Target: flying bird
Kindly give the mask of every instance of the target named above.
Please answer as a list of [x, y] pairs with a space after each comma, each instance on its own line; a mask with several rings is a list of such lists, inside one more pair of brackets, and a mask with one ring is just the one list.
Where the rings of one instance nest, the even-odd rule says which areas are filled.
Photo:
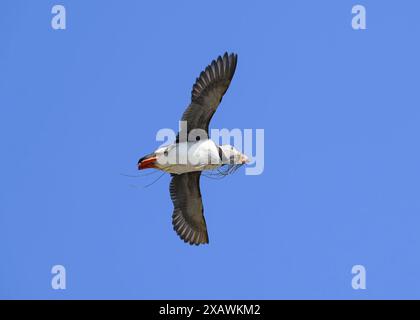
[[237, 64], [237, 54], [230, 54], [226, 53], [214, 60], [200, 74], [192, 88], [191, 102], [183, 114], [181, 121], [185, 121], [186, 128], [182, 126], [175, 142], [167, 146], [161, 147], [138, 160], [138, 169], [154, 168], [171, 174], [170, 193], [174, 208], [172, 218], [172, 224], [175, 231], [184, 242], [194, 245], [205, 244], [209, 242], [200, 189], [200, 178], [203, 171], [210, 170], [219, 170], [223, 167], [228, 168], [226, 172], [218, 171], [222, 174], [233, 172], [240, 166], [249, 162], [247, 157], [231, 145], [218, 145], [209, 138], [208, 130], [210, 121], [218, 107], [233, 78]]

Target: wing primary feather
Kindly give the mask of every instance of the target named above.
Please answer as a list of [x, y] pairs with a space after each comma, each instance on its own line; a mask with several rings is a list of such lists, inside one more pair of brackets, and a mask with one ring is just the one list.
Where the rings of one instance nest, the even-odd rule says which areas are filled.
[[219, 56], [208, 65], [200, 74], [192, 88], [191, 95], [191, 102], [185, 111], [181, 120], [187, 122], [188, 131], [186, 135], [178, 135], [177, 142], [179, 142], [179, 136], [188, 137], [191, 130], [196, 129], [200, 129], [204, 130], [208, 133], [209, 124], [221, 101], [224, 95], [228, 89], [235, 72], [237, 64], [237, 55], [234, 53], [228, 54], [226, 51], [223, 56]]
[[172, 175], [172, 179], [170, 185], [170, 193], [174, 208], [172, 219], [172, 224], [174, 229], [180, 238], [191, 245], [195, 244], [196, 245], [208, 243], [208, 237], [206, 223], [204, 218], [201, 194], [199, 186], [199, 182], [201, 174], [200, 172], [192, 172], [179, 175]]

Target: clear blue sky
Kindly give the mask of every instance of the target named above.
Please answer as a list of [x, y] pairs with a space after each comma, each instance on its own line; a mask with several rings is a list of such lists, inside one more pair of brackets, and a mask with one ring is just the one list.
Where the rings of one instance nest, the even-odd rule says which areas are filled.
[[[0, 2], [0, 298], [178, 298], [420, 298], [420, 152], [419, 66], [419, 1], [187, 1], [12, 1]], [[178, 119], [189, 102], [191, 86], [203, 67], [225, 50], [239, 53], [236, 76], [211, 125], [216, 128], [265, 128], [265, 172], [259, 176], [246, 176], [243, 169], [223, 180], [202, 179], [202, 192], [211, 245], [192, 248], [178, 239], [171, 226], [172, 203], [169, 196], [167, 175], [148, 188], [144, 188], [154, 177], [130, 178], [120, 174], [137, 174], [137, 159], [159, 146], [154, 137], [159, 128], [177, 128]], [[354, 31], [351, 27], [351, 6], [361, 3], [367, 8], [367, 31]], [[63, 4], [67, 10], [67, 30], [57, 32], [50, 27], [52, 5]], [[67, 290], [57, 292], [50, 287], [52, 265], [63, 264], [67, 271]], [[351, 286], [351, 268], [360, 263], [367, 269], [367, 289], [355, 291]]]

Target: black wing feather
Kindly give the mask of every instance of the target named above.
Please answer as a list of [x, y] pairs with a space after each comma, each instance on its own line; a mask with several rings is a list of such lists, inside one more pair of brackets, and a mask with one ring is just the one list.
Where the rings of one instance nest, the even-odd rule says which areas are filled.
[[172, 175], [172, 179], [170, 185], [170, 194], [174, 205], [174, 209], [172, 217], [172, 222], [174, 229], [181, 239], [190, 244], [196, 244], [194, 245], [204, 244], [209, 242], [206, 224], [203, 212], [202, 200], [199, 183], [201, 172], [191, 172], [178, 175]]
[[182, 137], [181, 141], [188, 138], [188, 133], [194, 129], [202, 129], [208, 134], [209, 123], [229, 86], [236, 70], [237, 60], [237, 55], [233, 53], [231, 54], [225, 53], [225, 54], [212, 61], [200, 75], [193, 86], [191, 96], [191, 103], [184, 112], [181, 121], [187, 121], [187, 134], [178, 134], [177, 143], [181, 140], [178, 137]]

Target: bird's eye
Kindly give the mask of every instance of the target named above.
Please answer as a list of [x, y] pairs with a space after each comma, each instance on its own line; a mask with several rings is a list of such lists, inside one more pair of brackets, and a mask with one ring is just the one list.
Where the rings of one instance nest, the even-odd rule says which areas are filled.
[[200, 136], [197, 136], [196, 139], [196, 141], [200, 141]]
[[168, 156], [168, 151], [166, 149], [164, 152], [164, 156]]
[[231, 148], [232, 152], [234, 148], [233, 147], [232, 145]]

